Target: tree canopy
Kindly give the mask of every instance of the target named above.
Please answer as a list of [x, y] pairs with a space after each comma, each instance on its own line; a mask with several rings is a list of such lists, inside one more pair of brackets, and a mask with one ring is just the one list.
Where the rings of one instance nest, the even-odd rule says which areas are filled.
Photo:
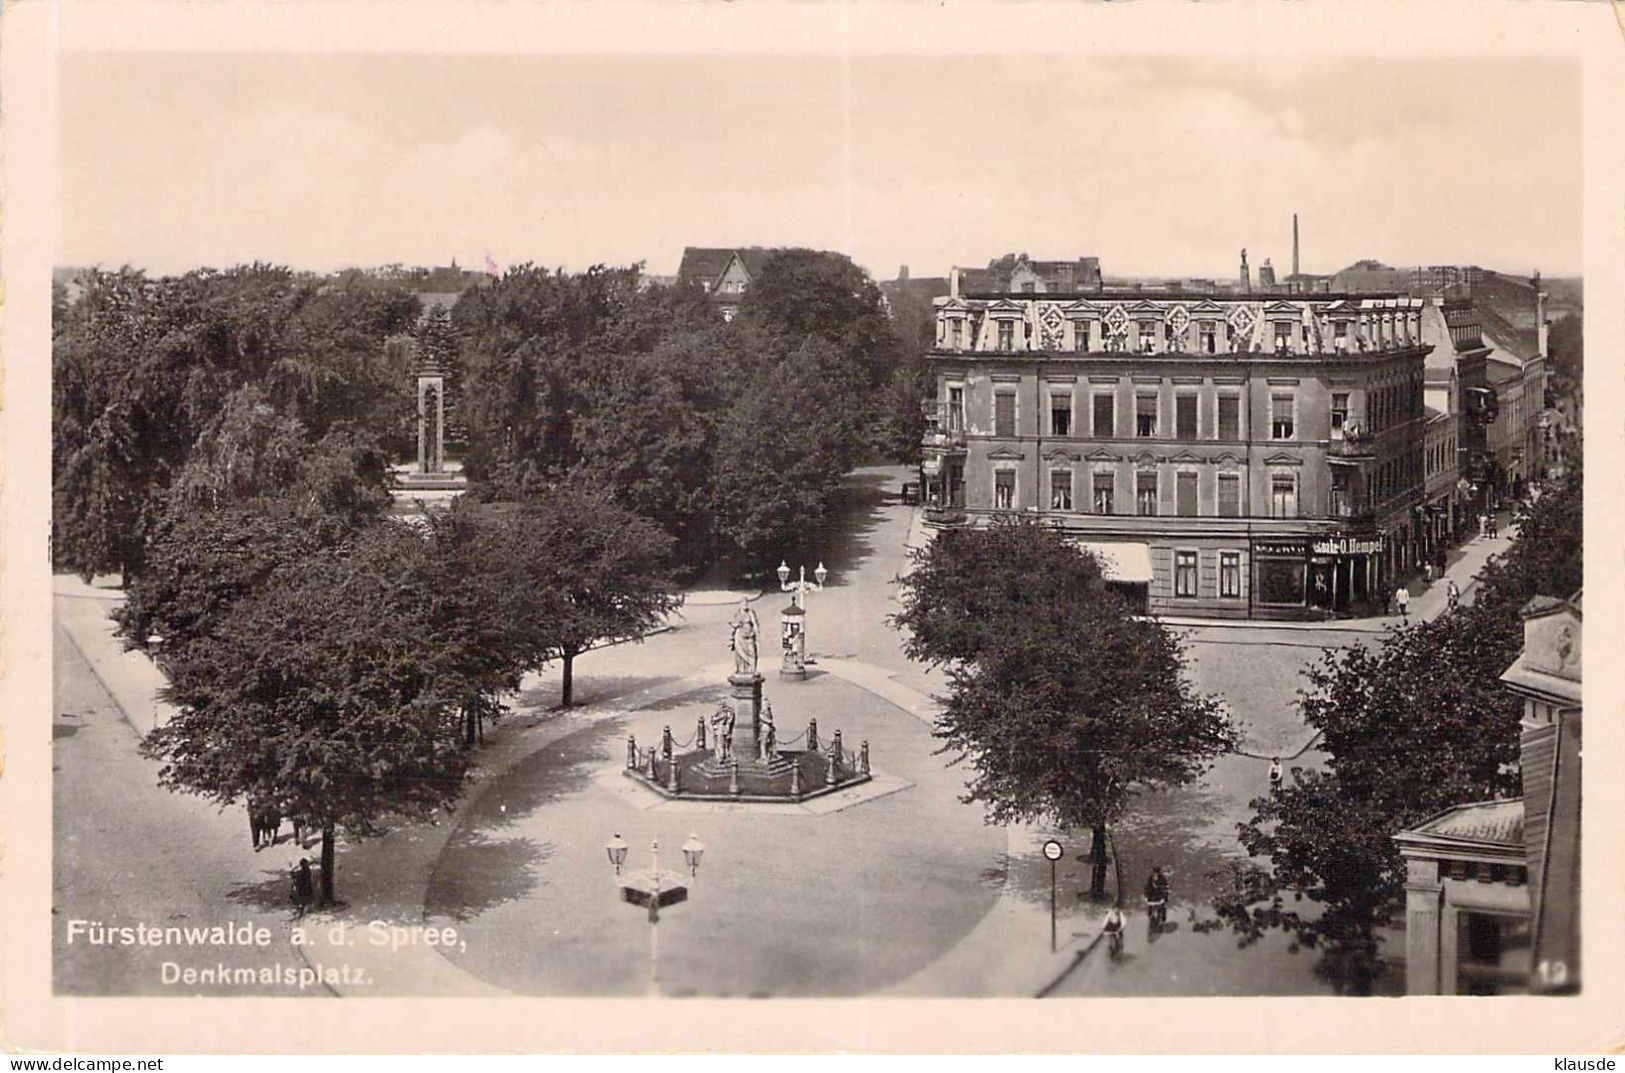
[[1106, 830], [1129, 808], [1136, 792], [1188, 784], [1235, 741], [1235, 731], [1220, 705], [1189, 687], [1179, 639], [1154, 620], [1134, 617], [1106, 585], [1095, 557], [1069, 544], [1057, 530], [1022, 518], [985, 529], [944, 532], [916, 556], [914, 569], [903, 581], [903, 610], [893, 621], [907, 632], [904, 649], [911, 658], [946, 667], [950, 687], [935, 731], [945, 750], [974, 768], [966, 799], [984, 804], [990, 823], [1043, 820], [1094, 831], [1093, 895], [1104, 895]]
[[1240, 827], [1240, 842], [1257, 862], [1236, 868], [1232, 889], [1217, 902], [1218, 924], [1232, 926], [1245, 942], [1279, 929], [1318, 954], [1317, 971], [1342, 992], [1369, 993], [1383, 971], [1382, 933], [1403, 911], [1404, 867], [1392, 841], [1394, 834], [1458, 803], [1517, 796], [1521, 792], [1517, 764], [1521, 702], [1498, 680], [1522, 648], [1521, 608], [1535, 595], [1571, 596], [1582, 586], [1582, 478], [1574, 472], [1553, 485], [1519, 517], [1517, 537], [1510, 549], [1481, 572], [1473, 601], [1430, 621], [1396, 628], [1378, 646], [1327, 652], [1310, 671], [1299, 701], [1304, 722], [1320, 731], [1325, 770], [1302, 772], [1276, 796], [1254, 801], [1255, 816]]

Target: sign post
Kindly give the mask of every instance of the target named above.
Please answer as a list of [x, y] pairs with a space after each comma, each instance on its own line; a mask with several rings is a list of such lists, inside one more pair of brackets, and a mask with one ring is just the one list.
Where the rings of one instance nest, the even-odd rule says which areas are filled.
[[1056, 871], [1057, 863], [1062, 857], [1064, 853], [1063, 848], [1058, 841], [1051, 839], [1044, 844], [1042, 852], [1051, 865], [1051, 942], [1052, 952], [1057, 951], [1057, 880]]

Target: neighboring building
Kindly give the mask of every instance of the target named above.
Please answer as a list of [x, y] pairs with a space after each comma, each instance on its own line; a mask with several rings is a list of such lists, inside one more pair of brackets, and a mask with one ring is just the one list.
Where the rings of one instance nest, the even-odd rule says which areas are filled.
[[740, 248], [715, 248], [685, 247], [677, 278], [681, 285], [699, 285], [717, 306], [726, 320], [732, 320], [744, 292], [760, 273], [763, 264], [771, 251], [760, 247]]
[[1424, 497], [1424, 356], [1420, 301], [1391, 295], [1327, 295], [1313, 299], [1111, 291], [1049, 300], [1025, 292], [982, 293], [959, 291], [937, 301], [936, 345], [928, 357], [936, 388], [923, 449], [922, 478], [930, 525], [984, 524], [1002, 512], [1023, 511], [1044, 515], [1082, 543], [1108, 546], [1122, 563], [1149, 563], [1148, 606], [1154, 613], [1244, 617], [1304, 617], [1355, 610], [1375, 600], [1386, 581], [1413, 565], [1414, 510]]
[[1386, 265], [1376, 260], [1365, 258], [1332, 275], [1332, 291], [1347, 293], [1360, 292], [1405, 292], [1411, 283], [1411, 270]]
[[1010, 254], [991, 262], [986, 269], [953, 268], [950, 280], [950, 293], [1074, 294], [1099, 291], [1104, 286], [1098, 257], [1081, 257], [1072, 261], [1032, 261], [1026, 253]]
[[1406, 970], [1408, 994], [1493, 994], [1576, 991], [1579, 986], [1581, 667], [1581, 608], [1578, 594], [1570, 602], [1539, 596], [1524, 607], [1524, 648], [1501, 680], [1525, 700], [1519, 749], [1524, 798], [1458, 805], [1394, 836], [1406, 868]]

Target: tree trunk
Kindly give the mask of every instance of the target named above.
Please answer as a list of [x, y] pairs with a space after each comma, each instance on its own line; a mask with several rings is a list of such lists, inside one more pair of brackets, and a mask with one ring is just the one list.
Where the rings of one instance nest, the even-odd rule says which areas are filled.
[[562, 707], [567, 708], [573, 705], [573, 660], [576, 653], [572, 650], [566, 649], [563, 654]]
[[331, 906], [334, 902], [335, 830], [333, 825], [327, 824], [322, 829], [322, 835], [320, 861], [320, 906]]
[[1097, 901], [1104, 899], [1106, 891], [1107, 863], [1107, 833], [1105, 825], [1096, 825], [1093, 829], [1091, 853], [1091, 875], [1090, 898]]
[[476, 741], [476, 714], [477, 706], [473, 703], [465, 701], [464, 710], [464, 741], [465, 747], [472, 747]]

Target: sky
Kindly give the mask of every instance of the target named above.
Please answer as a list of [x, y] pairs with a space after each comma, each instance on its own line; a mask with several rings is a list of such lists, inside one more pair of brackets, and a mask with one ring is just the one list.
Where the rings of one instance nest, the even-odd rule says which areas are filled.
[[1367, 256], [1392, 264], [1475, 263], [1516, 273], [1577, 274], [1581, 266], [1581, 72], [1572, 61], [1512, 58], [1426, 60], [1063, 56], [748, 56], [84, 53], [64, 53], [58, 78], [59, 265], [132, 264], [158, 273], [257, 260], [322, 271], [350, 265], [532, 262], [569, 268], [643, 261], [651, 273], [675, 273], [684, 246], [794, 245], [845, 251], [877, 277], [941, 275], [1015, 251], [1043, 260], [1098, 256], [1107, 275], [1234, 276], [1242, 246], [1255, 267], [1270, 257], [1282, 276], [1291, 269], [1291, 213], [1300, 214], [1303, 271], [1327, 274]]

